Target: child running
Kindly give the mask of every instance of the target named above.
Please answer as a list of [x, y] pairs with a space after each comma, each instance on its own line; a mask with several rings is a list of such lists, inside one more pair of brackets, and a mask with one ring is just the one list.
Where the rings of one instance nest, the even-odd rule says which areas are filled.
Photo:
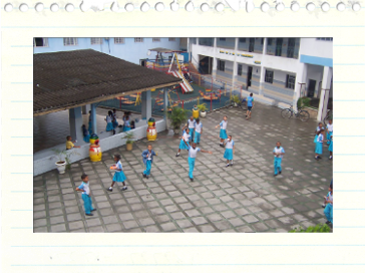
[[328, 149], [330, 154], [329, 159], [330, 160], [334, 159], [333, 158], [333, 135], [331, 135], [330, 138], [330, 143]]
[[127, 189], [127, 187], [125, 183], [126, 177], [122, 169], [121, 156], [117, 154], [117, 155], [114, 156], [114, 160], [116, 163], [115, 165], [111, 166], [115, 171], [115, 173], [113, 177], [113, 181], [111, 185], [108, 189], [108, 191], [112, 192], [113, 191], [113, 187], [115, 183], [116, 182], [121, 183], [119, 182], [123, 183], [123, 186], [122, 191], [128, 190]]
[[206, 151], [196, 147], [196, 143], [192, 143], [192, 146], [189, 146], [189, 155], [188, 159], [189, 167], [189, 177], [192, 182], [193, 182], [193, 172], [195, 165], [195, 160], [198, 152], [200, 151], [204, 153], [207, 153], [212, 154], [212, 152], [210, 151]]
[[186, 128], [184, 131], [180, 141], [180, 143], [178, 151], [176, 155], [176, 157], [180, 156], [180, 153], [181, 149], [185, 150], [189, 150], [189, 138], [190, 140], [189, 128]]
[[226, 167], [232, 166], [233, 164], [234, 146], [234, 142], [231, 135], [229, 135], [227, 140], [225, 144], [225, 149], [224, 158], [228, 160], [227, 161]]
[[281, 164], [283, 156], [285, 153], [285, 151], [283, 147], [281, 147], [281, 143], [277, 141], [276, 146], [273, 151], [274, 157], [274, 176], [276, 176], [282, 172]]
[[73, 148], [80, 148], [80, 146], [76, 146], [73, 144], [77, 142], [75, 140], [73, 143], [72, 138], [71, 136], [67, 136], [66, 139], [66, 150], [69, 150]]
[[197, 120], [196, 118], [195, 132], [194, 143], [195, 143], [199, 144], [200, 142], [200, 138], [203, 131], [203, 127], [202, 122], [201, 124], [199, 117]]
[[224, 140], [227, 139], [227, 133], [226, 131], [228, 122], [227, 121], [227, 116], [224, 116], [224, 117], [221, 123], [214, 128], [216, 128], [220, 127], [220, 146], [223, 147], [224, 147]]
[[250, 119], [251, 117], [252, 109], [254, 105], [253, 93], [251, 93], [249, 97], [247, 99], [247, 105], [248, 109], [246, 115], [246, 120]]
[[85, 214], [88, 216], [93, 216], [92, 211], [96, 211], [96, 209], [92, 207], [92, 201], [90, 195], [89, 179], [87, 175], [86, 174], [82, 174], [81, 176], [82, 182], [80, 186], [76, 188], [76, 191], [79, 191], [83, 193], [81, 195], [84, 202]]
[[332, 119], [330, 119], [329, 122], [326, 127], [326, 135], [327, 145], [330, 145], [331, 141], [331, 137], [333, 133], [333, 126]]
[[326, 224], [331, 225], [333, 224], [333, 190], [332, 183], [329, 188], [329, 192], [328, 192], [327, 196], [324, 197], [325, 201], [324, 202], [325, 207], [324, 209], [324, 213], [327, 219], [327, 220]]
[[114, 136], [115, 132], [112, 121], [113, 121], [113, 115], [112, 111], [108, 111], [108, 115], [106, 116], [105, 120], [107, 123], [106, 130], [107, 132], [112, 131]]
[[145, 150], [142, 152], [143, 162], [146, 166], [146, 170], [142, 172], [143, 177], [148, 179], [151, 171], [151, 167], [153, 162], [153, 157], [158, 155], [152, 149], [152, 145], [148, 145], [147, 150]]
[[182, 129], [189, 128], [190, 140], [191, 141], [195, 140], [194, 139], [194, 130], [196, 125], [196, 121], [194, 119], [192, 115], [189, 120], [188, 120], [186, 125]]
[[323, 143], [323, 129], [319, 129], [321, 130], [317, 132], [317, 136], [315, 142], [316, 146], [315, 147], [315, 158], [316, 160], [321, 159], [320, 155], [322, 155]]

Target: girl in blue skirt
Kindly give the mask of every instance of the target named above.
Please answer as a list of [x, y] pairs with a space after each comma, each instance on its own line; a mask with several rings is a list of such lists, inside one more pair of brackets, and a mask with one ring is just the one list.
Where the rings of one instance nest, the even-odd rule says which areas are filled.
[[314, 142], [315, 144], [318, 136], [318, 132], [321, 130], [325, 130], [324, 129], [322, 122], [319, 122], [315, 132]]
[[112, 123], [113, 119], [113, 115], [112, 111], [108, 111], [108, 115], [107, 115], [105, 120], [107, 123], [106, 129], [107, 133], [109, 131], [113, 131], [113, 134], [115, 134], [114, 128]]
[[193, 141], [194, 139], [194, 132], [196, 124], [196, 122], [193, 117], [192, 115], [189, 120], [188, 120], [186, 125], [182, 129], [189, 128], [189, 131], [190, 139], [188, 140]]
[[126, 116], [125, 119], [123, 129], [124, 132], [130, 131], [131, 129], [131, 125], [129, 120], [129, 116]]
[[148, 179], [151, 171], [151, 167], [153, 162], [153, 157], [158, 155], [152, 149], [152, 145], [149, 144], [147, 150], [143, 151], [142, 155], [143, 159], [143, 163], [145, 164], [146, 168], [146, 170], [142, 172], [143, 177]]
[[113, 127], [114, 129], [118, 127], [118, 125], [116, 113], [116, 109], [113, 109], [113, 114], [112, 112], [113, 116], [113, 122], [112, 120]]
[[332, 119], [330, 119], [329, 122], [326, 127], [327, 134], [326, 135], [327, 145], [330, 145], [331, 141], [331, 137], [333, 133], [333, 126]]
[[227, 159], [227, 163], [226, 167], [232, 166], [233, 164], [234, 145], [234, 140], [233, 142], [232, 137], [233, 136], [229, 135], [225, 145], [225, 149], [224, 158]]
[[183, 150], [189, 150], [189, 144], [190, 136], [189, 132], [190, 134], [189, 128], [186, 128], [184, 131], [180, 141], [180, 143], [178, 151], [176, 155], [176, 157], [180, 156], [180, 151]]
[[115, 182], [122, 183], [123, 183], [123, 186], [122, 191], [128, 190], [127, 189], [127, 187], [125, 183], [126, 177], [122, 169], [121, 156], [117, 154], [117, 155], [114, 156], [114, 161], [117, 163], [111, 167], [115, 168], [115, 173], [113, 177], [113, 181], [111, 185], [108, 189], [108, 191], [112, 192], [113, 191], [113, 187], [115, 183]]
[[316, 144], [315, 149], [315, 158], [316, 160], [321, 159], [320, 155], [322, 155], [323, 141], [324, 137], [323, 136], [323, 129], [319, 129], [321, 130], [317, 132], [317, 137], [315, 141]]
[[331, 133], [330, 139], [330, 143], [328, 149], [330, 154], [329, 159], [332, 160], [333, 158], [333, 153], [332, 155], [333, 151], [333, 136]]
[[224, 140], [227, 139], [227, 133], [226, 131], [228, 122], [227, 121], [227, 116], [224, 116], [223, 120], [220, 124], [215, 127], [216, 128], [220, 127], [220, 146], [223, 147], [224, 147]]

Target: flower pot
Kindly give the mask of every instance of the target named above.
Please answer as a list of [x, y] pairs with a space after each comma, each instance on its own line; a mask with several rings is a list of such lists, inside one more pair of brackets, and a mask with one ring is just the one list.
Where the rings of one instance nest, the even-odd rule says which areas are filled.
[[60, 161], [55, 163], [60, 174], [64, 174], [65, 173], [66, 165], [66, 161]]
[[131, 143], [127, 143], [126, 145], [126, 149], [127, 151], [131, 151], [133, 147], [133, 144]]
[[207, 112], [205, 111], [201, 111], [200, 114], [201, 117], [204, 118], [206, 117]]

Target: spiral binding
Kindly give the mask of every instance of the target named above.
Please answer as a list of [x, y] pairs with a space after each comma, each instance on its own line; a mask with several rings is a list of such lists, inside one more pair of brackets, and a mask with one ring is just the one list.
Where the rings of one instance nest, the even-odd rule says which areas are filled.
[[[291, 2], [290, 7], [286, 7], [282, 0], [277, 0], [270, 4], [268, 1], [255, 1], [257, 5], [255, 5], [254, 0], [223, 0], [217, 3], [211, 4], [207, 2], [197, 3], [193, 0], [187, 0], [186, 4], [180, 3], [176, 0], [172, 0], [172, 2], [168, 5], [162, 2], [158, 2], [153, 5], [150, 4], [146, 1], [139, 5], [128, 2], [123, 6], [120, 6], [115, 0], [110, 6], [110, 12], [128, 12], [137, 11], [146, 12], [153, 9], [159, 12], [172, 12], [183, 11], [192, 12], [198, 10], [202, 12], [207, 12], [213, 10], [217, 12], [223, 12], [227, 10], [237, 11], [242, 9], [249, 13], [256, 9], [260, 9], [263, 13], [273, 10], [280, 12], [288, 8], [294, 12], [304, 9], [309, 12], [318, 11], [327, 12], [334, 9], [340, 12], [347, 10], [354, 12], [359, 12], [362, 8], [359, 2], [348, 2], [340, 1], [332, 7], [327, 1], [321, 2], [316, 5], [315, 2], [309, 1], [302, 5], [297, 1]], [[84, 0], [79, 6], [69, 3], [64, 4], [64, 6], [60, 6], [58, 3], [54, 3], [47, 7], [41, 2], [37, 3], [32, 7], [25, 3], [20, 3], [18, 7], [9, 2], [4, 5], [3, 10], [7, 12], [11, 12], [14, 10], [18, 10], [21, 12], [26, 12], [31, 9], [33, 9], [37, 12], [42, 12], [46, 9], [52, 12], [58, 12], [59, 10], [63, 10], [67, 12], [72, 12], [75, 10], [79, 10], [85, 12], [91, 9], [101, 11], [108, 11], [103, 9], [103, 1], [99, 0], [99, 5], [94, 5], [90, 4], [90, 0]], [[110, 2], [112, 1], [104, 0], [106, 2]]]

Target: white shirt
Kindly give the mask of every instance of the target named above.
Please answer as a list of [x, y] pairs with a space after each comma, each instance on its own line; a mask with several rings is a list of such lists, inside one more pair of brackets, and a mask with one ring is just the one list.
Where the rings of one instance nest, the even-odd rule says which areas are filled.
[[[274, 154], [279, 153], [285, 153], [285, 151], [283, 147], [278, 147], [280, 148], [275, 147], [273, 151], [273, 153], [276, 153]], [[283, 155], [278, 156], [274, 155], [274, 157], [283, 158]]]
[[323, 135], [321, 134], [320, 133], [317, 137], [317, 141], [318, 143], [322, 143], [323, 141]]
[[223, 120], [220, 124], [220, 128], [226, 130], [227, 126], [227, 124], [228, 122]]
[[90, 193], [89, 183], [82, 182], [80, 186], [78, 188], [83, 190], [85, 191], [81, 193], [83, 194], [85, 194], [89, 195]]
[[333, 124], [327, 124], [327, 128], [329, 132], [333, 132]]
[[233, 149], [234, 143], [234, 142], [232, 139], [231, 141], [227, 141], [226, 144], [225, 148], [226, 147], [228, 149]]
[[329, 201], [333, 202], [333, 194], [332, 196], [331, 192], [329, 192], [327, 197], [327, 201]]
[[191, 121], [189, 118], [188, 123], [188, 128], [190, 129], [195, 128], [196, 121], [195, 120]]
[[195, 149], [191, 147], [189, 149], [189, 157], [192, 158], [196, 158], [197, 154], [200, 150], [201, 149], [196, 147]]
[[202, 133], [201, 132], [203, 126], [201, 122], [197, 123], [196, 123], [195, 127], [195, 131], [198, 133]]
[[[118, 161], [116, 164], [116, 168], [119, 169], [123, 170], [122, 169], [122, 165], [121, 161]], [[116, 170], [116, 172], [121, 172], [118, 170]]]
[[184, 133], [182, 137], [188, 144], [190, 138], [190, 134], [186, 133], [186, 131], [184, 131]]
[[109, 116], [109, 114], [106, 118], [106, 122], [109, 123], [113, 122], [112, 121], [112, 117]]

